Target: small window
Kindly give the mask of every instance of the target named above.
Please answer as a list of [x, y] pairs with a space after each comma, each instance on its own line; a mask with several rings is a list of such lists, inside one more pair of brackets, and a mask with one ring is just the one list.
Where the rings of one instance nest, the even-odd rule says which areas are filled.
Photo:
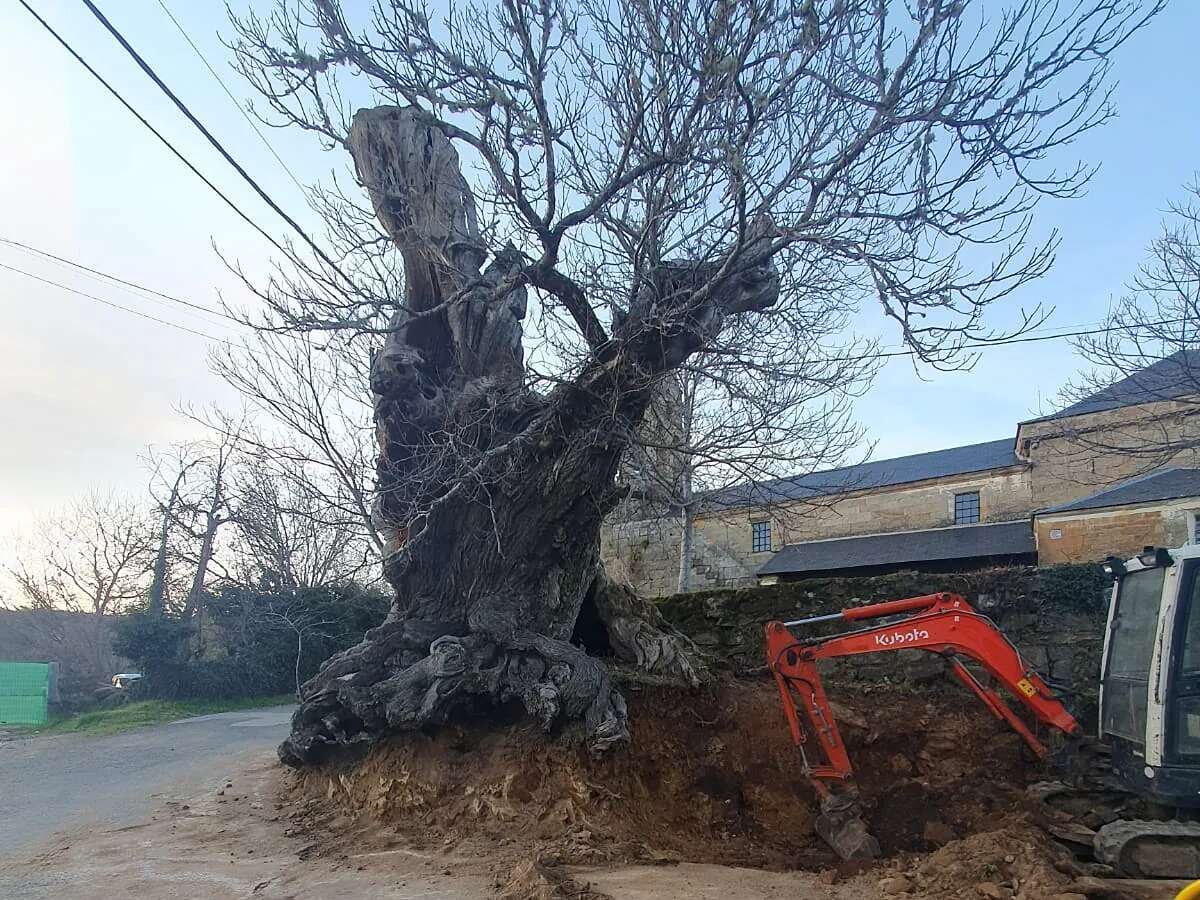
[[751, 522], [752, 534], [752, 552], [767, 552], [771, 550], [771, 525], [769, 521]]
[[954, 498], [954, 524], [972, 524], [980, 522], [980, 498], [978, 490], [966, 493], [956, 494]]
[[1190, 510], [1186, 512], [1187, 530], [1187, 543], [1192, 544], [1200, 544], [1200, 510]]

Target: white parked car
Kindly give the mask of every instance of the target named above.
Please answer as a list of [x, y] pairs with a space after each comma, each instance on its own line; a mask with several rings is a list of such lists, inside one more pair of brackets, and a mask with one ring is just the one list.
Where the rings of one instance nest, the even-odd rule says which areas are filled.
[[121, 688], [126, 688], [144, 677], [141, 673], [118, 673], [111, 677], [111, 682], [114, 687]]

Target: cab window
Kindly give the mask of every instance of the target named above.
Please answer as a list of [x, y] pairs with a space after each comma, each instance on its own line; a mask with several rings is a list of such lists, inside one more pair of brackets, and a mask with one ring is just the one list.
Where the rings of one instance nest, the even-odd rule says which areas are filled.
[[1180, 643], [1172, 654], [1176, 660], [1169, 693], [1167, 751], [1170, 757], [1179, 762], [1193, 763], [1200, 760], [1200, 562], [1190, 561], [1188, 567], [1186, 606], [1179, 610], [1174, 640]]
[[1185, 623], [1182, 629], [1182, 645], [1180, 657], [1180, 675], [1185, 676], [1200, 676], [1200, 577], [1193, 576], [1187, 611], [1183, 611]]
[[1135, 572], [1125, 576], [1120, 581], [1109, 640], [1109, 651], [1103, 687], [1103, 731], [1141, 745], [1145, 744], [1146, 714], [1150, 669], [1158, 620], [1165, 569], [1158, 567]]

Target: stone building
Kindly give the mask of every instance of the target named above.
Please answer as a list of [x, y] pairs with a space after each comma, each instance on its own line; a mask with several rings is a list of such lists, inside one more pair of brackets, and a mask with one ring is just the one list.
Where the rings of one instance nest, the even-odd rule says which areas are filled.
[[1110, 554], [1129, 557], [1146, 545], [1173, 546], [1197, 541], [1197, 517], [1200, 513], [1200, 468], [1170, 468], [1132, 479], [1076, 500], [1037, 511], [1033, 519], [1039, 561], [1044, 564], [1070, 563], [1096, 560]]
[[[896, 570], [954, 571], [1005, 563], [1081, 562], [1134, 553], [1146, 544], [1176, 544], [1195, 539], [1200, 508], [1200, 351], [1170, 356], [1054, 414], [1017, 424], [1015, 437], [735, 487], [709, 494], [693, 520], [691, 588], [700, 589], [836, 574], [879, 574]], [[610, 522], [603, 531], [603, 557], [610, 574], [649, 595], [674, 593], [679, 571], [680, 517], [668, 513], [654, 517]]]

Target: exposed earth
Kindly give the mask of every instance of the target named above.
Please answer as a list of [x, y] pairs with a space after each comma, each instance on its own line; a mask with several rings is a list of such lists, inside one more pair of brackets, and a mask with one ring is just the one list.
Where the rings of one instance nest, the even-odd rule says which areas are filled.
[[[1024, 756], [1019, 742], [961, 695], [883, 688], [844, 695], [840, 713], [872, 825], [888, 856], [866, 869], [841, 864], [810, 834], [814, 806], [769, 682], [752, 679], [689, 698], [653, 687], [630, 693], [634, 745], [595, 761], [567, 742], [550, 743], [520, 723], [500, 732], [453, 725], [433, 737], [398, 738], [363, 755], [297, 774], [278, 765], [272, 749], [286, 725], [234, 726], [238, 712], [196, 723], [152, 727], [112, 738], [44, 740], [44, 760], [36, 739], [17, 750], [0, 743], [6, 819], [36, 823], [20, 840], [6, 830], [0, 850], [0, 897], [18, 899], [106, 897], [169, 898], [500, 898], [506, 900], [686, 898], [690, 900], [898, 897], [1042, 900], [1172, 897], [1179, 886], [1094, 879], [1063, 844], [1051, 840], [1025, 786], [1043, 775]], [[120, 739], [123, 754], [148, 745], [183, 762], [173, 767], [161, 759], [101, 784], [94, 772]], [[67, 773], [62, 790], [9, 775], [38, 768]], [[64, 797], [75, 791], [75, 808], [62, 817]], [[44, 833], [57, 816], [56, 834]]]

